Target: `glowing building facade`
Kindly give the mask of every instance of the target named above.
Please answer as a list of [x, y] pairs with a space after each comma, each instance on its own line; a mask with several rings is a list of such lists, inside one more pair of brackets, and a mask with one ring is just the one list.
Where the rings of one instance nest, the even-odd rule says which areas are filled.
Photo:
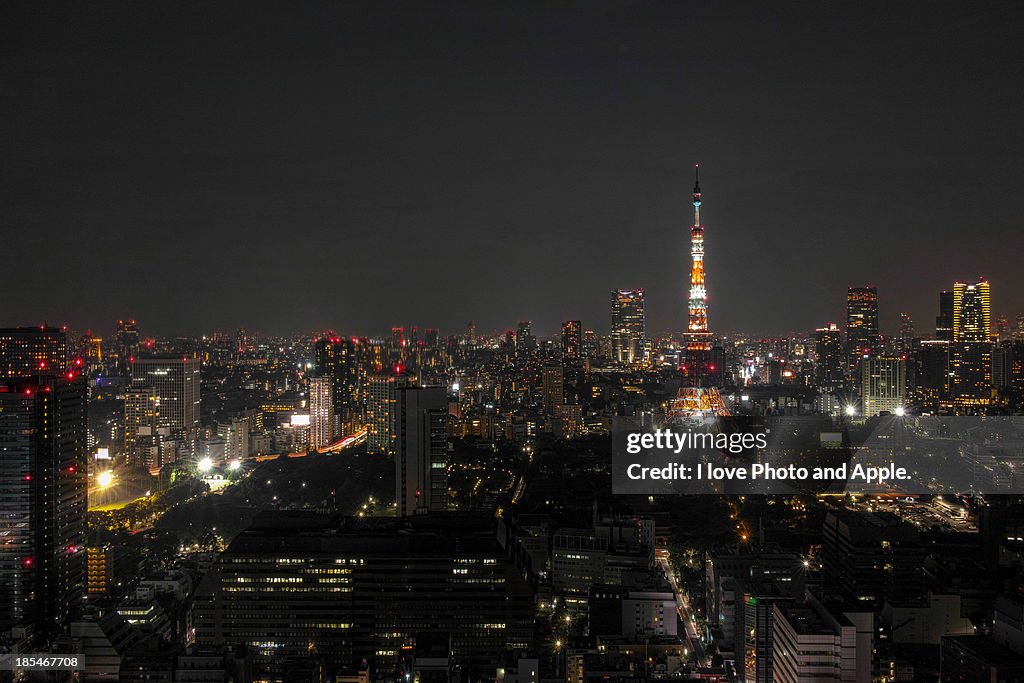
[[878, 295], [877, 288], [873, 286], [865, 287], [850, 287], [848, 291], [847, 312], [847, 344], [849, 368], [850, 372], [856, 372], [859, 362], [864, 356], [877, 355], [880, 349]]
[[974, 284], [954, 283], [952, 298], [952, 333], [953, 341], [950, 365], [952, 398], [955, 404], [966, 407], [987, 405], [992, 399], [992, 382], [991, 299], [990, 285], [985, 279]]
[[58, 328], [43, 326], [39, 327], [11, 328], [0, 329], [0, 378], [19, 378], [41, 373], [55, 374], [64, 372], [66, 361], [66, 341], [64, 331]]
[[333, 429], [334, 421], [334, 379], [330, 376], [324, 375], [311, 378], [309, 384], [309, 406], [310, 416], [309, 449], [319, 449], [331, 443], [334, 435]]
[[612, 292], [612, 315], [611, 348], [612, 360], [617, 364], [626, 366], [645, 363], [648, 358], [648, 348], [646, 336], [645, 294], [643, 288], [634, 290], [619, 290]]

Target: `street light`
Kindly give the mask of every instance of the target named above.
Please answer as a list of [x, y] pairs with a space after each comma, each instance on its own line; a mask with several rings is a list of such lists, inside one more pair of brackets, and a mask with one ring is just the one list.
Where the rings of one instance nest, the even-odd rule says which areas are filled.
[[207, 472], [211, 470], [213, 465], [212, 460], [208, 457], [204, 457], [199, 461], [198, 466], [198, 470], [201, 472]]
[[101, 488], [105, 488], [111, 485], [113, 481], [113, 473], [109, 470], [98, 473], [97, 478], [97, 483]]

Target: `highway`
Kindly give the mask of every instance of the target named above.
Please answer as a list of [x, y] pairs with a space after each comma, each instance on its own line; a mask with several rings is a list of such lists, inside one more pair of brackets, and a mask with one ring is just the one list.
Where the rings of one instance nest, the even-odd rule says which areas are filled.
[[[317, 454], [335, 453], [364, 442], [367, 436], [367, 427], [363, 428], [351, 435], [347, 435], [328, 445], [316, 449]], [[275, 460], [281, 456], [277, 453], [257, 456], [253, 460], [260, 462]], [[287, 453], [286, 457], [291, 458], [300, 458], [308, 455], [307, 451]]]

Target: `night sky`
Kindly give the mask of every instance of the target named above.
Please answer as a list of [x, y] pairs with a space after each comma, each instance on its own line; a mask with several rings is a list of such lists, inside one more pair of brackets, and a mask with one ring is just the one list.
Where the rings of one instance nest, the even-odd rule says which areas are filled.
[[564, 319], [581, 318], [586, 327], [607, 332], [612, 288], [645, 287], [651, 333], [684, 328], [693, 163], [701, 162], [712, 330], [787, 333], [843, 321], [847, 285], [878, 285], [884, 329], [894, 331], [899, 310], [911, 311], [920, 331], [932, 332], [939, 291], [957, 279], [990, 278], [995, 316], [1024, 314], [1024, 3], [586, 3], [281, 3], [265, 5], [158, 2], [52, 6], [8, 2], [0, 13], [0, 198], [3, 263], [0, 325], [47, 322], [107, 333], [117, 317], [136, 317], [144, 334], [185, 334], [247, 327], [267, 334], [333, 328], [343, 333], [376, 333], [399, 323], [460, 331], [473, 319], [481, 330], [502, 330], [525, 318], [547, 335]]

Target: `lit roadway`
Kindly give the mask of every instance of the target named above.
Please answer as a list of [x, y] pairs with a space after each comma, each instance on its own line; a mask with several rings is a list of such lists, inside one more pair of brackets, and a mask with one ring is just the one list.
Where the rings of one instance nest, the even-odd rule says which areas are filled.
[[690, 609], [687, 595], [678, 585], [667, 558], [659, 557], [658, 562], [674, 593], [680, 618], [683, 623], [688, 647], [694, 654], [694, 660], [697, 666], [710, 666], [710, 660], [705, 651], [696, 627], [695, 619]]
[[[330, 444], [316, 449], [317, 454], [335, 453], [364, 442], [367, 436], [368, 429], [365, 426], [353, 434], [345, 436]], [[257, 456], [254, 458], [257, 462], [261, 462], [275, 460], [280, 456], [276, 454]], [[287, 458], [297, 458], [304, 457], [309, 453], [306, 451], [301, 451], [287, 454]]]

